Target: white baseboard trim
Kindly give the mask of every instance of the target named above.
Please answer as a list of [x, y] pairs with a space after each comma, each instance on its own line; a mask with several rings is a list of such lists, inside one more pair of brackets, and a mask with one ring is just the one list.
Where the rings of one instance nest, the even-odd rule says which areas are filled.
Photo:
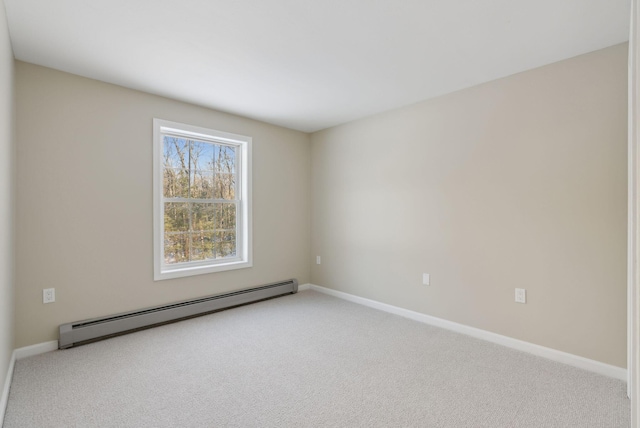
[[397, 315], [427, 324], [467, 335], [551, 360], [624, 381], [627, 382], [627, 370], [622, 368], [561, 351], [527, 342], [465, 325], [387, 304], [312, 284], [304, 284], [305, 289], [299, 286], [299, 290], [313, 290], [349, 301]]
[[298, 291], [303, 291], [311, 289], [312, 284], [308, 283], [304, 283], [306, 284], [302, 284], [298, 285]]
[[56, 340], [54, 341], [45, 342], [25, 347], [19, 348], [14, 351], [15, 355], [15, 359], [18, 360], [29, 357], [37, 355], [56, 350], [58, 349], [58, 341]]
[[58, 349], [58, 341], [51, 341], [15, 349], [12, 353], [3, 388], [0, 398], [0, 427], [2, 426], [7, 406], [9, 393], [14, 371], [15, 363], [18, 360], [52, 351]]
[[9, 393], [10, 387], [12, 381], [14, 369], [16, 358], [16, 353], [14, 349], [11, 356], [1, 396], [0, 397], [0, 428], [3, 424], [4, 418], [8, 402]]

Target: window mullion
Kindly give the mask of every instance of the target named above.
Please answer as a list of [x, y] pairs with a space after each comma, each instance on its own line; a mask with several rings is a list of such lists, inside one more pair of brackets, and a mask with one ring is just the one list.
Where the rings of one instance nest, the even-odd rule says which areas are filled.
[[178, 203], [178, 202], [185, 203], [240, 203], [241, 199], [237, 198], [235, 199], [207, 199], [203, 198], [199, 199], [183, 198], [163, 198], [162, 201], [167, 203], [171, 202]]

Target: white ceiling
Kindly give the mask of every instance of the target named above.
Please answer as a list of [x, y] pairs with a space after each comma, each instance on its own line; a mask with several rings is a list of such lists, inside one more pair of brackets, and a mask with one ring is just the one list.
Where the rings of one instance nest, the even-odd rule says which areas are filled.
[[630, 0], [196, 0], [4, 0], [16, 59], [308, 132], [314, 131], [516, 73], [628, 40]]

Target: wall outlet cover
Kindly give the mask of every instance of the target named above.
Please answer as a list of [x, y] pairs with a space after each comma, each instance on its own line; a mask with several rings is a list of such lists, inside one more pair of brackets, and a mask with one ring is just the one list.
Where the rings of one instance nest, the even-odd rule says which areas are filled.
[[55, 302], [55, 288], [50, 288], [46, 289], [43, 289], [43, 303], [51, 303]]
[[423, 285], [430, 285], [430, 274], [427, 273], [423, 273]]

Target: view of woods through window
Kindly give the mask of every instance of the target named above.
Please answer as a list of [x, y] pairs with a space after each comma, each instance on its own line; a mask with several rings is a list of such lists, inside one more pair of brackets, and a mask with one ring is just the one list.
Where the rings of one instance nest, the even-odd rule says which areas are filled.
[[200, 141], [178, 136], [163, 135], [163, 193], [164, 215], [164, 263], [171, 264], [235, 257], [237, 252], [236, 228], [237, 208], [237, 184], [236, 147], [212, 142]]

